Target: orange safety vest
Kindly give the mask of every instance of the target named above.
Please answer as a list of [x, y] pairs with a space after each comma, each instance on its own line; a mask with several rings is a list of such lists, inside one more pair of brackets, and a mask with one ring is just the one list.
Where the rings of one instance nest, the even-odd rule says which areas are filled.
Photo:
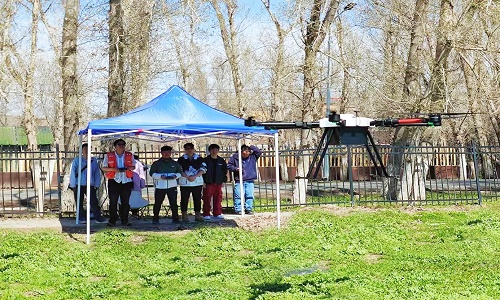
[[[113, 151], [114, 152], [109, 152], [107, 153], [108, 163], [108, 167], [114, 168], [117, 167], [117, 162], [115, 152]], [[132, 167], [134, 166], [133, 161], [133, 156], [131, 152], [129, 152], [125, 151], [125, 158], [124, 163], [125, 167]], [[106, 178], [111, 179], [115, 177], [116, 172], [112, 171], [110, 171], [105, 173]], [[133, 178], [133, 171], [127, 169], [126, 173], [126, 177], [129, 178]]]

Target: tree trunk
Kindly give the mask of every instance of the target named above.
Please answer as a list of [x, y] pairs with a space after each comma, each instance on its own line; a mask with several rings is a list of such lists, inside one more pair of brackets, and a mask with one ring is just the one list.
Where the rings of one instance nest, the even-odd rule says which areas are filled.
[[109, 0], [110, 9], [108, 22], [109, 30], [109, 67], [108, 90], [108, 105], [107, 116], [112, 117], [117, 116], [125, 112], [124, 110], [125, 106], [124, 87], [125, 82], [124, 59], [124, 47], [123, 40], [124, 36], [123, 19], [123, 9], [121, 4], [121, 0]]
[[[62, 100], [58, 111], [61, 116], [63, 142], [59, 143], [62, 147], [62, 151], [69, 151], [74, 150], [77, 144], [76, 133], [80, 128], [82, 106], [79, 100], [77, 65], [77, 47], [78, 25], [78, 19], [80, 8], [80, 0], [67, 0], [65, 3], [65, 12], [62, 31], [62, 44], [60, 62], [62, 78]], [[61, 212], [67, 212], [75, 205], [74, 200], [73, 192], [67, 188], [69, 183], [70, 165], [64, 164], [62, 171], [64, 175], [63, 183], [62, 187], [64, 192], [61, 195]]]
[[37, 44], [38, 30], [40, 11], [40, 0], [33, 0], [31, 32], [30, 58], [28, 67], [25, 73], [25, 78], [23, 87], [24, 99], [24, 106], [23, 125], [26, 131], [28, 142], [28, 150], [34, 150], [38, 149], [38, 145], [36, 136], [37, 130], [36, 118], [34, 112], [34, 75], [36, 66], [38, 49]]
[[[226, 0], [222, 1], [216, 0], [209, 0], [216, 13], [219, 24], [220, 30], [225, 52], [228, 59], [231, 70], [236, 101], [237, 111], [237, 115], [242, 118], [246, 117], [245, 108], [243, 104], [244, 97], [243, 88], [240, 72], [237, 34], [235, 20], [235, 16], [237, 8], [237, 5], [234, 0]], [[224, 16], [218, 2], [222, 2], [226, 6], [227, 18]]]
[[143, 1], [127, 1], [126, 18], [129, 25], [126, 35], [128, 41], [126, 49], [126, 54], [129, 58], [130, 80], [130, 97], [125, 105], [124, 110], [128, 111], [142, 105], [146, 100], [146, 93], [148, 89], [150, 66], [149, 60], [150, 58], [150, 34], [152, 18], [152, 11], [154, 3], [152, 0], [147, 0]]
[[[433, 70], [431, 76], [431, 81], [429, 87], [431, 95], [431, 102], [444, 104], [448, 94], [446, 89], [447, 85], [447, 75], [448, 58], [452, 48], [452, 41], [451, 36], [453, 28], [453, 8], [451, 0], [441, 0], [440, 17], [437, 32], [437, 42], [436, 46]], [[441, 107], [431, 107], [429, 111], [434, 111], [434, 109], [438, 109]]]
[[[305, 35], [303, 36], [304, 44], [304, 61], [302, 69], [304, 83], [302, 93], [301, 121], [309, 121], [318, 119], [324, 115], [324, 112], [318, 110], [318, 107], [322, 107], [316, 99], [315, 92], [318, 88], [317, 63], [317, 56], [319, 48], [324, 41], [327, 32], [335, 18], [338, 9], [339, 1], [335, 0], [328, 3], [321, 0], [314, 0], [311, 6], [310, 12], [310, 16], [305, 29]], [[299, 156], [297, 164], [297, 176], [299, 176], [295, 183], [293, 198], [293, 203], [305, 203], [305, 196], [308, 184], [306, 177], [309, 165], [309, 156]], [[300, 136], [300, 143], [302, 149], [310, 148], [313, 143], [312, 132], [306, 132], [302, 130]]]
[[[34, 100], [34, 76], [36, 65], [38, 48], [37, 45], [38, 30], [40, 11], [40, 4], [39, 0], [33, 0], [31, 35], [30, 58], [28, 67], [25, 74], [25, 79], [23, 88], [24, 96], [24, 106], [23, 125], [25, 128], [28, 142], [27, 149], [34, 151], [38, 149], [38, 144], [36, 136], [37, 130], [36, 117], [35, 117], [33, 104]], [[43, 214], [44, 208], [44, 182], [40, 181], [41, 171], [41, 165], [40, 161], [34, 160], [31, 163], [31, 170], [35, 187], [37, 190], [37, 198], [36, 211], [41, 214]]]
[[[426, 199], [425, 179], [429, 169], [430, 157], [423, 153], [427, 149], [417, 148], [409, 148], [405, 156], [404, 161], [403, 176], [402, 176], [400, 193], [398, 199], [411, 205], [414, 205], [416, 201], [421, 201]], [[430, 146], [428, 143], [421, 143], [419, 146], [423, 147]]]
[[63, 151], [67, 151], [74, 148], [76, 144], [76, 137], [75, 133], [79, 130], [81, 118], [81, 106], [79, 102], [78, 91], [77, 58], [77, 46], [78, 24], [78, 20], [80, 0], [67, 0], [65, 3], [65, 13], [62, 32], [62, 49], [60, 61], [61, 62], [62, 78], [63, 112], [64, 123], [63, 132]]
[[[483, 73], [481, 65], [483, 63], [481, 58], [475, 58], [476, 63], [473, 67], [468, 63], [465, 54], [461, 54], [460, 59], [469, 101], [469, 110], [473, 112], [482, 112], [482, 107], [479, 102], [479, 98], [484, 94], [484, 85], [480, 76]], [[481, 147], [488, 145], [486, 127], [480, 115], [472, 115], [476, 139]], [[491, 178], [494, 174], [494, 167], [490, 156], [479, 153], [482, 162], [481, 166], [485, 178]]]
[[[417, 112], [421, 110], [422, 91], [420, 82], [422, 74], [422, 45], [424, 40], [425, 26], [425, 22], [429, 0], [417, 0], [414, 13], [410, 38], [410, 42], [404, 78], [403, 97], [405, 101], [413, 104], [412, 112]], [[387, 200], [393, 201], [397, 199], [398, 181], [403, 163], [402, 152], [398, 151], [407, 145], [418, 145], [421, 141], [417, 138], [420, 134], [418, 129], [404, 127], [395, 131], [394, 138], [394, 150], [389, 158], [387, 169], [389, 175], [394, 176], [385, 181], [382, 193], [384, 194]], [[410, 174], [402, 173], [403, 177]], [[410, 179], [404, 179], [406, 182]]]

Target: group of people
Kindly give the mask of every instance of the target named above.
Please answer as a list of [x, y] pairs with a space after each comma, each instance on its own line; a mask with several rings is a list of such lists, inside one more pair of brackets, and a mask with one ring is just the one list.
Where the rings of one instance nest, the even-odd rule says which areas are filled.
[[[252, 214], [254, 195], [254, 182], [257, 178], [257, 161], [262, 153], [258, 147], [243, 145], [241, 149], [241, 170], [243, 187], [240, 187], [239, 168], [240, 163], [238, 153], [233, 154], [228, 163], [218, 155], [220, 148], [217, 144], [211, 144], [208, 148], [209, 154], [205, 157], [196, 154], [193, 143], [187, 143], [183, 146], [185, 153], [176, 160], [172, 159], [172, 146], [161, 146], [161, 157], [152, 164], [149, 171], [155, 185], [153, 213], [153, 224], [159, 224], [159, 214], [164, 201], [167, 196], [172, 214], [172, 221], [176, 223], [188, 221], [188, 208], [189, 198], [192, 197], [195, 215], [195, 221], [203, 221], [212, 219], [224, 219], [222, 212], [222, 188], [227, 179], [227, 171], [233, 172], [235, 181], [233, 196], [235, 213], [240, 214], [243, 208], [246, 214]], [[137, 158], [130, 151], [125, 151], [126, 143], [122, 138], [113, 142], [114, 150], [106, 154], [100, 166], [107, 179], [110, 217], [107, 226], [116, 226], [116, 222], [120, 219], [122, 225], [129, 226], [130, 197], [133, 190], [143, 188], [145, 184], [138, 175], [143, 166], [138, 167]], [[81, 176], [81, 188], [79, 212], [79, 219], [84, 221], [83, 201], [87, 184], [91, 184], [91, 192], [88, 197], [95, 220], [100, 223], [106, 222], [101, 214], [96, 192], [100, 185], [100, 176], [99, 167], [95, 159], [91, 159], [91, 180], [87, 180], [85, 171], [87, 162], [87, 144], [83, 144], [82, 149], [82, 167], [78, 168], [78, 156], [73, 162], [70, 178], [70, 186], [74, 191], [76, 202], [78, 176]], [[178, 185], [180, 189], [181, 199], [180, 203], [181, 215], [179, 217], [177, 199]], [[242, 206], [242, 195], [242, 190], [244, 202]]]

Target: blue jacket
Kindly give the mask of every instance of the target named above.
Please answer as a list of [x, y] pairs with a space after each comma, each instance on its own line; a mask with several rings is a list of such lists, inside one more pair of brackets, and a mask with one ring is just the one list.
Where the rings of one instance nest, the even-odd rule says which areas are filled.
[[[70, 175], [70, 180], [69, 185], [72, 189], [78, 185], [78, 177], [80, 177], [82, 187], [87, 185], [87, 167], [85, 170], [81, 171], [87, 164], [87, 160], [82, 157], [82, 167], [78, 169], [79, 157], [75, 157], [72, 163]], [[95, 158], [91, 158], [91, 176], [90, 185], [94, 187], [99, 187], [101, 182], [101, 171]]]
[[[262, 155], [262, 151], [257, 147], [252, 145], [248, 147], [253, 151], [248, 158], [242, 160], [242, 174], [244, 182], [252, 182], [257, 179], [257, 162], [258, 158]], [[238, 170], [239, 164], [238, 153], [234, 153], [231, 157], [227, 166], [229, 170], [233, 172], [235, 181], [239, 181], [239, 174]]]

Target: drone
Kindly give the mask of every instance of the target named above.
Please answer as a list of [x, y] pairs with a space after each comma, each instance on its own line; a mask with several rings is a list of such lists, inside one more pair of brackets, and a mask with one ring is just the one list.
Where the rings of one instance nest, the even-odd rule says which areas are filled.
[[321, 119], [317, 122], [283, 122], [279, 121], [259, 122], [250, 117], [244, 121], [244, 125], [249, 127], [258, 126], [262, 126], [266, 129], [301, 129], [324, 128], [322, 136], [319, 145], [315, 151], [306, 177], [311, 179], [316, 178], [326, 153], [329, 145], [364, 145], [370, 158], [379, 174], [383, 174], [384, 177], [391, 177], [387, 172], [380, 154], [375, 145], [374, 139], [369, 130], [371, 127], [390, 127], [413, 126], [425, 126], [430, 127], [441, 126], [442, 115], [446, 114], [435, 113], [420, 117], [395, 119], [382, 119], [378, 120], [364, 117], [359, 117], [353, 114], [338, 114], [334, 111], [325, 118]]

